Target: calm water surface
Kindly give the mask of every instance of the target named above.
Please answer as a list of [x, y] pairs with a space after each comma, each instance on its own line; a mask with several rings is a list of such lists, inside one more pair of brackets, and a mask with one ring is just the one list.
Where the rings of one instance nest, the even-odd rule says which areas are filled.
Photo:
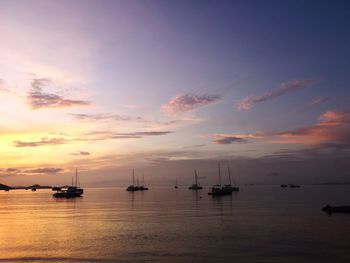
[[241, 188], [240, 192], [231, 196], [216, 198], [207, 195], [207, 188], [197, 193], [183, 187], [177, 190], [170, 188], [151, 188], [149, 191], [130, 193], [121, 188], [87, 189], [83, 198], [65, 200], [52, 198], [52, 191], [40, 190], [36, 192], [21, 190], [0, 193], [0, 262], [166, 262], [350, 262], [350, 215], [340, 214], [329, 216], [320, 210], [325, 204], [350, 204], [350, 186], [304, 186], [299, 189], [282, 189], [277, 186], [248, 186]]

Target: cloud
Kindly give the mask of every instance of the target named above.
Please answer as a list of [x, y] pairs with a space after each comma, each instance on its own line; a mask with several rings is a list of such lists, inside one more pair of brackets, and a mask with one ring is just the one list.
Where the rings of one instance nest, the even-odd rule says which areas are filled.
[[71, 117], [72, 116], [76, 119], [82, 121], [105, 121], [110, 120], [119, 121], [123, 121], [138, 120], [142, 120], [142, 118], [141, 117], [137, 117], [135, 118], [127, 116], [123, 116], [116, 114], [99, 113], [97, 114], [78, 114], [70, 113]]
[[297, 129], [293, 130], [284, 131], [276, 133], [279, 138], [276, 142], [296, 143], [305, 144], [317, 144], [331, 142], [346, 143], [350, 143], [350, 111], [327, 111], [319, 117], [319, 121], [315, 124], [310, 126]]
[[309, 86], [315, 82], [311, 80], [293, 80], [293, 81], [282, 83], [278, 89], [268, 92], [262, 95], [258, 96], [251, 97], [251, 96], [246, 97], [239, 102], [236, 107], [238, 111], [244, 110], [248, 110], [255, 106], [256, 104], [275, 98], [295, 91], [303, 89]]
[[99, 141], [103, 140], [124, 139], [138, 139], [148, 137], [167, 135], [168, 134], [173, 133], [173, 131], [150, 131], [134, 132], [122, 133], [118, 132], [102, 131], [93, 131], [81, 135], [77, 140], [84, 141]]
[[166, 113], [171, 114], [175, 114], [180, 113], [189, 112], [199, 107], [214, 103], [220, 100], [221, 96], [217, 94], [211, 94], [197, 95], [189, 93], [182, 95], [178, 95], [170, 99], [170, 101], [162, 106], [162, 108]]
[[267, 143], [284, 144], [293, 144], [318, 145], [327, 143], [346, 144], [350, 144], [350, 111], [327, 111], [320, 116], [315, 124], [308, 126], [291, 130], [267, 132], [258, 132], [250, 134], [214, 134], [214, 143], [221, 144], [228, 144], [236, 142], [243, 142], [248, 139], [261, 139], [266, 140]]
[[247, 143], [248, 141], [247, 139], [233, 135], [227, 134], [216, 134], [215, 136], [214, 134], [214, 139], [213, 141], [214, 143], [224, 145], [236, 143]]
[[137, 138], [141, 138], [145, 137], [154, 136], [166, 135], [172, 133], [172, 131], [152, 131], [148, 132], [141, 132], [123, 133], [113, 133], [111, 136], [111, 138], [116, 139], [114, 138], [120, 139]]
[[44, 92], [42, 89], [53, 82], [48, 78], [33, 78], [31, 84], [31, 89], [27, 95], [27, 101], [30, 107], [35, 110], [43, 108], [61, 108], [79, 106], [86, 106], [91, 104], [91, 102], [82, 100], [75, 100], [63, 98], [62, 96], [52, 93]]
[[80, 152], [72, 153], [72, 155], [73, 155], [80, 156], [78, 155], [86, 156], [90, 155], [90, 152], [84, 151], [78, 151]]
[[310, 104], [310, 106], [315, 106], [323, 104], [328, 102], [332, 99], [329, 97], [316, 97], [318, 98], [314, 98]]
[[67, 143], [67, 139], [63, 138], [50, 138], [44, 137], [37, 141], [19, 141], [21, 140], [14, 141], [14, 146], [17, 147], [35, 147], [51, 145], [58, 145]]
[[43, 168], [39, 168], [24, 170], [24, 173], [37, 174], [54, 174], [64, 171], [62, 168], [54, 168], [50, 167], [47, 167]]
[[49, 167], [29, 168], [25, 168], [21, 167], [23, 168], [8, 168], [2, 171], [0, 171], [0, 176], [6, 177], [7, 176], [27, 176], [39, 174], [56, 174], [64, 171], [64, 169], [55, 167]]
[[206, 146], [205, 144], [195, 144], [197, 145], [192, 145], [182, 147], [185, 149], [200, 148]]

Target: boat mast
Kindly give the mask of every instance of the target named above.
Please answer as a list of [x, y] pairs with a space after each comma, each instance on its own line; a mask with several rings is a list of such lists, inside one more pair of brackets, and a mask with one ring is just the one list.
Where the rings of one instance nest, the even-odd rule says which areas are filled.
[[221, 186], [221, 178], [220, 167], [220, 163], [218, 163], [218, 170], [219, 182], [219, 186]]
[[195, 173], [195, 184], [198, 185], [198, 179], [196, 169], [194, 169]]
[[231, 186], [232, 184], [231, 179], [230, 168], [231, 167], [227, 166], [229, 178], [229, 182]]
[[78, 178], [78, 174], [77, 169], [76, 167], [76, 171], [75, 182], [75, 187], [77, 187]]
[[133, 187], [135, 184], [135, 180], [134, 171], [134, 167], [132, 171], [133, 183]]

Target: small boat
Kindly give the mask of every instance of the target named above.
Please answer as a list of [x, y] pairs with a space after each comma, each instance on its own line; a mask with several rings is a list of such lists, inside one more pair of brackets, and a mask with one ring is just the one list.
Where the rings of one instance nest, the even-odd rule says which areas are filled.
[[76, 167], [75, 184], [74, 186], [73, 183], [73, 178], [72, 181], [72, 186], [68, 186], [67, 188], [63, 189], [59, 188], [56, 193], [53, 194], [53, 197], [58, 198], [70, 198], [81, 197], [81, 196], [84, 192], [85, 191], [81, 188], [80, 187], [80, 183], [79, 181], [77, 168]]
[[328, 205], [326, 206], [321, 210], [328, 213], [350, 213], [350, 206], [332, 206]]
[[126, 190], [130, 192], [137, 191], [139, 190], [139, 187], [137, 186], [135, 186], [135, 182], [134, 169], [132, 171], [132, 179], [133, 179], [132, 183], [133, 181], [132, 185], [129, 185]]
[[289, 187], [292, 188], [300, 188], [300, 185], [294, 184], [289, 184]]
[[203, 189], [203, 187], [199, 185], [198, 180], [198, 176], [196, 170], [194, 170], [195, 172], [195, 184], [193, 184], [188, 188], [191, 190], [199, 190]]
[[36, 188], [32, 188], [31, 191], [36, 191], [37, 189]]
[[147, 190], [149, 190], [147, 186], [146, 188], [144, 185], [144, 176], [143, 174], [142, 181], [142, 185], [138, 187], [138, 190], [142, 191]]
[[289, 186], [285, 184], [281, 184], [281, 188], [285, 188]]

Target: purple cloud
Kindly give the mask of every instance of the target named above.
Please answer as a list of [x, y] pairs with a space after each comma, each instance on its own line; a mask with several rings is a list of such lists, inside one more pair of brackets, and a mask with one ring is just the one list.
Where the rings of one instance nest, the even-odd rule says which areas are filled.
[[178, 95], [170, 99], [170, 101], [164, 105], [162, 107], [165, 112], [171, 114], [182, 113], [191, 111], [199, 107], [214, 103], [220, 100], [221, 96], [217, 94], [211, 94], [197, 95], [189, 93], [182, 95]]
[[52, 83], [50, 79], [46, 78], [37, 79], [37, 78], [32, 80], [31, 85], [32, 87], [27, 96], [27, 100], [30, 107], [34, 110], [44, 108], [61, 108], [79, 106], [86, 106], [91, 104], [91, 102], [80, 100], [73, 100], [64, 98], [61, 96], [56, 94], [44, 92], [42, 88]]

